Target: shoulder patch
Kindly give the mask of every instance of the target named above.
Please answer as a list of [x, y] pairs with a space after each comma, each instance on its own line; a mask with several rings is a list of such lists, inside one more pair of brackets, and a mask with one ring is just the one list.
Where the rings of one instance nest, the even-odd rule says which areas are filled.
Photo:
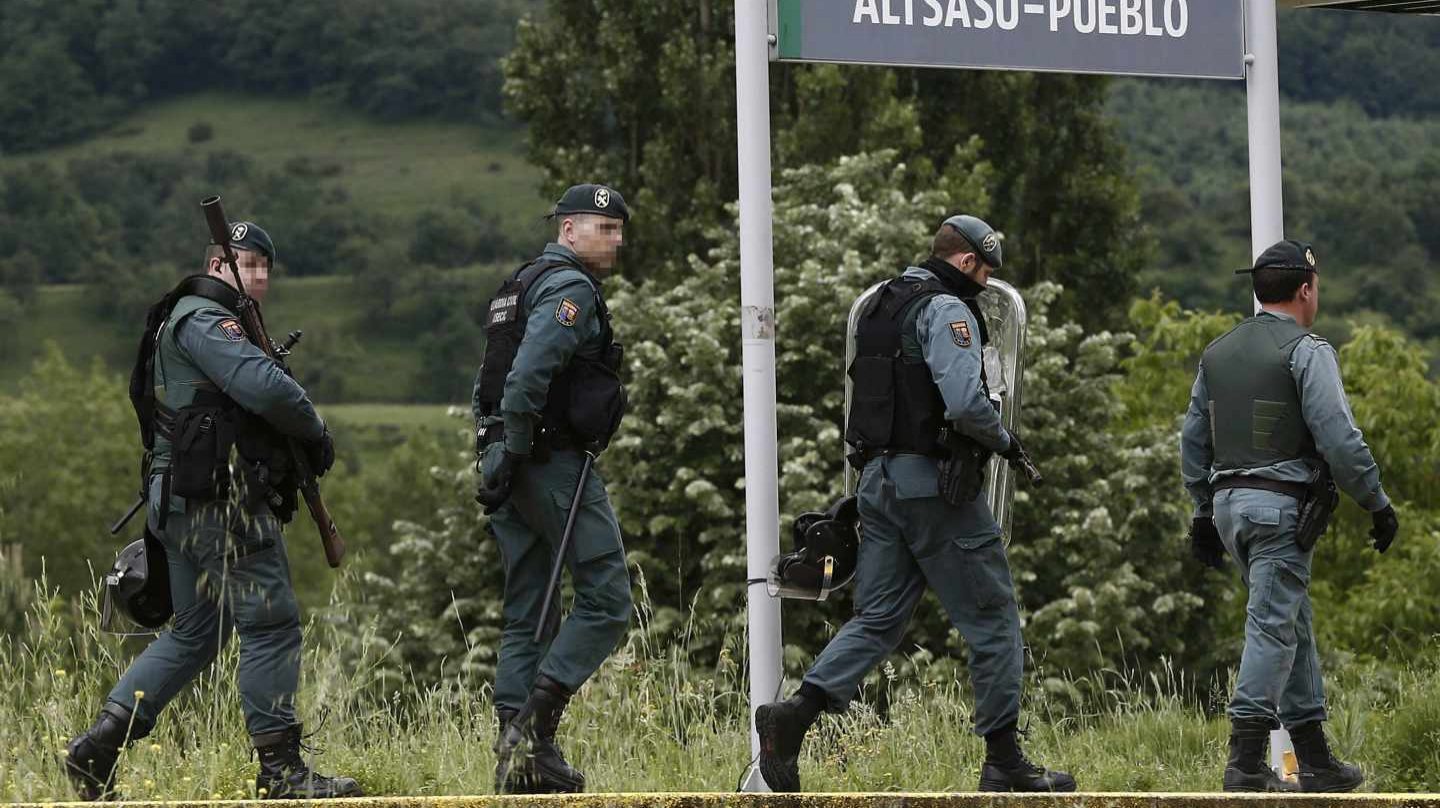
[[950, 323], [950, 328], [952, 332], [952, 337], [955, 343], [958, 347], [965, 348], [970, 347], [972, 340], [971, 330], [967, 321], [962, 320]]
[[228, 318], [218, 322], [217, 327], [225, 338], [230, 341], [239, 342], [247, 340], [243, 329], [237, 320], [233, 318]]
[[578, 321], [580, 311], [580, 307], [571, 299], [567, 297], [561, 300], [557, 307], [555, 316], [558, 323], [563, 326], [568, 327], [573, 327]]

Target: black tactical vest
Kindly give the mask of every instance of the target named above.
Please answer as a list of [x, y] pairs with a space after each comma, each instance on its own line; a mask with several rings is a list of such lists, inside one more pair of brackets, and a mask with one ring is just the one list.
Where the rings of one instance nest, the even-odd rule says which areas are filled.
[[943, 454], [937, 438], [945, 425], [944, 402], [924, 360], [908, 361], [902, 356], [902, 328], [913, 308], [938, 295], [953, 293], [940, 280], [900, 278], [890, 281], [875, 295], [862, 312], [856, 330], [856, 356], [848, 371], [853, 387], [845, 440], [865, 457], [884, 452], [909, 452], [931, 455]]
[[[185, 402], [171, 407], [157, 398], [156, 359], [167, 349], [158, 340], [175, 337], [164, 328], [175, 314], [177, 328], [185, 313], [176, 314], [177, 306], [188, 298], [202, 298], [234, 314], [240, 306], [240, 295], [233, 287], [210, 276], [198, 275], [186, 278], [150, 308], [130, 379], [129, 395], [139, 423], [145, 456], [142, 466], [142, 486], [152, 473], [163, 474], [162, 496], [167, 506], [161, 509], [162, 527], [170, 495], [202, 501], [227, 498], [231, 492], [231, 452], [236, 451], [244, 485], [242, 498], [248, 510], [255, 511], [263, 504], [286, 523], [297, 509], [297, 486], [285, 438], [260, 417], [247, 411], [219, 391], [194, 389], [193, 380], [181, 379], [170, 390]], [[195, 309], [199, 301], [191, 300], [184, 304]]]
[[[618, 375], [624, 348], [614, 340], [610, 314], [597, 279], [577, 263], [547, 254], [524, 266], [502, 284], [487, 308], [485, 329], [487, 340], [476, 399], [480, 417], [499, 416], [505, 383], [525, 335], [529, 314], [525, 301], [531, 289], [554, 271], [569, 269], [581, 272], [594, 291], [601, 328], [602, 349], [599, 360], [578, 354], [552, 379], [540, 425], [541, 432], [553, 445], [604, 448], [616, 432], [626, 408], [626, 394]], [[481, 434], [481, 443], [500, 437], [504, 428], [497, 425], [495, 435]]]
[[1289, 460], [1318, 458], [1314, 440], [1304, 420], [1297, 386], [1290, 368], [1290, 357], [1308, 331], [1290, 319], [1267, 315], [1248, 318], [1208, 346], [1201, 358], [1209, 394], [1210, 417], [1215, 455], [1215, 471], [1258, 468]]

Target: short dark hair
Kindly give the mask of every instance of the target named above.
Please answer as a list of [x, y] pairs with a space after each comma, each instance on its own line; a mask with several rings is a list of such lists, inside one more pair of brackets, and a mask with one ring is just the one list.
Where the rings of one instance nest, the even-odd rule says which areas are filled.
[[1261, 303], [1284, 303], [1293, 300], [1301, 287], [1313, 280], [1315, 273], [1302, 269], [1266, 267], [1254, 271], [1252, 275], [1254, 294]]
[[978, 249], [955, 227], [945, 224], [939, 230], [933, 239], [931, 252], [934, 257], [945, 257], [960, 253], [976, 254], [977, 260], [983, 263], [983, 259], [980, 255]]

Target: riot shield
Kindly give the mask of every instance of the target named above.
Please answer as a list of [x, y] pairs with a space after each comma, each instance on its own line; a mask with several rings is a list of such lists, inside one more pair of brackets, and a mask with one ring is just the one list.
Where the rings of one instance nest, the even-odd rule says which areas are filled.
[[[1000, 414], [1002, 423], [1007, 430], [1017, 429], [1020, 415], [1027, 314], [1023, 299], [1014, 286], [992, 278], [979, 299], [990, 337], [990, 344], [985, 346], [983, 357], [990, 397]], [[1002, 458], [995, 456], [989, 462], [983, 493], [1008, 542], [1011, 530], [1016, 471]], [[852, 305], [847, 322], [846, 355], [844, 367], [848, 369], [855, 359], [857, 322], [866, 305], [884, 284], [878, 283], [866, 290]], [[853, 495], [859, 476], [848, 462], [845, 466], [845, 492]], [[845, 394], [845, 420], [848, 424], [852, 393], [852, 383], [847, 372], [844, 376]], [[854, 450], [847, 442], [844, 453], [848, 455]]]

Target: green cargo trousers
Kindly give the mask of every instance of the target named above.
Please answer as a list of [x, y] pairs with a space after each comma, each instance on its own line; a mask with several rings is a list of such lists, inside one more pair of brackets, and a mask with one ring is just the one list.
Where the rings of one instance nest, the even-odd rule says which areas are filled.
[[[572, 579], [575, 596], [572, 609], [556, 631], [547, 631], [548, 642], [533, 642], [545, 594], [583, 462], [583, 454], [570, 450], [555, 450], [545, 463], [525, 462], [516, 470], [510, 499], [490, 517], [490, 526], [498, 541], [505, 573], [502, 639], [497, 662], [495, 701], [497, 709], [521, 709], [540, 673], [575, 692], [589, 679], [624, 637], [633, 605], [629, 577], [619, 526], [598, 471], [593, 466], [581, 497], [581, 506], [565, 563]], [[562, 609], [558, 596], [551, 609], [552, 626]], [[499, 443], [485, 458], [493, 463], [499, 452]]]
[[152, 642], [125, 672], [107, 699], [133, 711], [137, 726], [152, 727], [164, 707], [212, 661], [233, 632], [240, 636], [238, 684], [248, 732], [253, 736], [284, 730], [297, 723], [294, 706], [301, 662], [301, 625], [280, 524], [272, 514], [249, 515], [220, 503], [192, 504], [186, 513], [169, 513], [164, 531], [156, 531], [156, 511], [151, 513], [151, 528], [166, 547], [174, 616], [171, 627]]
[[1278, 721], [1287, 727], [1326, 720], [1325, 694], [1313, 629], [1313, 615], [1308, 592], [1313, 552], [1302, 551], [1294, 540], [1300, 508], [1295, 498], [1263, 490], [1236, 488], [1217, 491], [1213, 500], [1215, 524], [1225, 546], [1238, 565], [1248, 590], [1244, 650], [1229, 713], [1232, 718]]
[[863, 471], [857, 491], [863, 533], [856, 578], [855, 613], [821, 653], [803, 679], [827, 693], [830, 711], [845, 710], [866, 675], [899, 646], [912, 613], [927, 587], [935, 591], [953, 625], [959, 630], [969, 650], [969, 669], [975, 696], [976, 734], [985, 735], [1017, 722], [1021, 703], [1023, 650], [1018, 607], [1000, 530], [982, 499], [957, 508], [939, 497], [934, 459], [915, 455], [873, 458]]

